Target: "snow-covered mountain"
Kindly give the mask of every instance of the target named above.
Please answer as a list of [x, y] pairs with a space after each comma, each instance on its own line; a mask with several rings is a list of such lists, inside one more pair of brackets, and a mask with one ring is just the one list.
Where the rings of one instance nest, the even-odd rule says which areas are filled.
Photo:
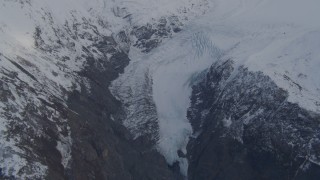
[[320, 175], [320, 125], [320, 52], [320, 25], [318, 21], [320, 2], [316, 0], [155, 0], [54, 0], [3, 0], [0, 4], [0, 151], [0, 179], [210, 179], [285, 179], [314, 179]]
[[[130, 157], [132, 162], [126, 163], [121, 159], [142, 151], [134, 147], [131, 142], [126, 138], [125, 133], [121, 126], [110, 119], [111, 112], [115, 111], [121, 107], [108, 91], [109, 84], [129, 61], [127, 54], [131, 46], [139, 47], [144, 52], [160, 43], [162, 39], [168, 38], [180, 30], [181, 26], [190, 18], [201, 14], [206, 9], [204, 1], [177, 1], [173, 3], [169, 1], [159, 6], [163, 2], [153, 1], [111, 1], [107, 0], [87, 1], [64, 0], [56, 1], [47, 0], [43, 1], [33, 0], [12, 0], [0, 2], [0, 37], [1, 89], [0, 178], [37, 179], [42, 179], [46, 176], [50, 179], [60, 179], [64, 177], [79, 179], [93, 177], [98, 178], [127, 178], [136, 172], [140, 174], [143, 168], [146, 172], [143, 176], [147, 177], [148, 173], [152, 174], [157, 168], [147, 168], [139, 167], [145, 160]], [[151, 151], [145, 155], [149, 162], [154, 158], [166, 167], [160, 156]], [[169, 176], [167, 170], [156, 172], [165, 177]], [[137, 170], [129, 173], [131, 164], [138, 166]], [[143, 37], [145, 32], [152, 30], [152, 36]], [[88, 129], [92, 129], [92, 134], [87, 134]], [[124, 150], [115, 150], [122, 146]]]
[[[234, 70], [224, 83], [233, 82], [241, 73], [241, 68], [248, 68], [248, 72], [261, 72], [270, 78], [280, 88], [288, 92], [287, 102], [296, 103], [303, 109], [319, 114], [319, 78], [320, 56], [317, 50], [320, 44], [318, 39], [320, 23], [317, 23], [317, 8], [320, 4], [316, 1], [301, 2], [297, 1], [269, 1], [247, 0], [221, 1], [209, 1], [209, 8], [204, 15], [188, 23], [183, 32], [164, 43], [148, 55], [133, 49], [129, 52], [131, 61], [124, 74], [114, 82], [114, 94], [118, 94], [126, 106], [129, 116], [124, 121], [124, 125], [129, 128], [137, 138], [145, 134], [158, 137], [158, 148], [170, 164], [178, 161], [184, 174], [187, 175], [187, 161], [177, 153], [180, 149], [185, 154], [189, 137], [199, 133], [194, 132], [186, 116], [190, 103], [191, 87], [202, 80], [197, 77], [200, 75], [205, 77], [209, 67], [214, 63], [232, 60]], [[242, 87], [231, 94], [231, 97], [236, 98], [238, 91], [251, 91], [250, 87]], [[198, 110], [205, 116], [213, 105], [211, 101], [207, 108]], [[319, 130], [315, 129], [312, 135], [318, 143]], [[159, 127], [158, 133], [154, 128], [153, 120]], [[232, 123], [233, 116], [225, 118], [232, 118], [227, 123]], [[193, 121], [202, 120], [198, 117]], [[156, 110], [152, 109], [155, 105]]]

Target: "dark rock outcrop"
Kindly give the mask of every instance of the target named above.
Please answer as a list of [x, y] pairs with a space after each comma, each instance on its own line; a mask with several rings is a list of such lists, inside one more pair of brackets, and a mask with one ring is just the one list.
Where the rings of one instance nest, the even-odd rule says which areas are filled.
[[144, 26], [134, 26], [131, 32], [131, 35], [137, 39], [133, 46], [140, 48], [143, 52], [147, 53], [158, 46], [162, 41], [164, 39], [170, 37], [175, 33], [181, 32], [183, 24], [180, 21], [178, 17], [174, 16], [170, 16], [166, 18], [162, 17], [159, 21], [152, 24], [148, 24]]
[[[71, 169], [68, 173], [67, 177], [71, 179], [139, 179], [174, 179], [174, 175], [169, 169], [164, 158], [155, 150], [143, 148], [143, 144], [132, 140], [129, 132], [118, 122], [111, 120], [111, 114], [117, 114], [121, 109], [121, 104], [113, 97], [108, 88], [111, 81], [117, 77], [119, 73], [123, 71], [124, 67], [128, 64], [129, 60], [127, 54], [122, 51], [113, 52], [109, 62], [101, 65], [103, 68], [95, 63], [88, 64], [85, 70], [79, 74], [88, 79], [90, 83], [90, 93], [84, 86], [81, 92], [74, 91], [69, 98], [69, 108], [76, 112], [70, 115], [70, 121], [71, 133], [73, 141], [72, 152], [72, 162]], [[106, 46], [102, 43], [97, 48], [103, 48]], [[104, 49], [109, 52], [109, 47]]]
[[319, 157], [320, 153], [320, 133], [319, 128], [320, 116], [307, 111], [294, 104], [287, 101], [288, 93], [282, 89], [278, 88], [271, 79], [260, 72], [251, 72], [242, 66], [235, 70], [232, 60], [216, 62], [198, 84], [193, 86], [193, 91], [191, 99], [192, 104], [188, 112], [188, 116], [195, 132], [195, 136], [190, 141], [188, 147], [189, 171], [189, 180], [224, 179], [318, 179], [320, 175]]
[[[115, 99], [109, 90], [110, 83], [122, 72], [129, 62], [128, 53], [130, 45], [130, 39], [123, 30], [116, 36], [117, 40], [110, 36], [106, 36], [96, 31], [94, 26], [89, 23], [75, 24], [72, 33], [75, 40], [84, 38], [93, 43], [89, 46], [82, 46], [81, 56], [73, 60], [85, 59], [84, 68], [79, 72], [74, 72], [68, 74], [76, 79], [81, 88], [75, 88], [70, 92], [54, 82], [48, 82], [53, 84], [55, 88], [62, 91], [67, 100], [55, 96], [45, 84], [41, 84], [36, 73], [31, 73], [30, 69], [35, 68], [28, 59], [21, 58], [17, 61], [12, 60], [0, 54], [0, 61], [5, 60], [11, 63], [16, 70], [0, 69], [1, 73], [5, 75], [0, 80], [0, 94], [1, 101], [6, 102], [16, 101], [14, 94], [8, 87], [13, 84], [14, 92], [18, 94], [21, 101], [26, 101], [26, 105], [21, 112], [21, 116], [15, 117], [20, 107], [8, 106], [6, 117], [11, 122], [5, 135], [9, 138], [20, 137], [18, 146], [24, 150], [23, 156], [27, 161], [27, 165], [19, 173], [29, 175], [34, 179], [42, 179], [41, 175], [32, 175], [39, 171], [39, 162], [45, 166], [46, 179], [58, 180], [63, 179], [112, 179], [140, 179], [176, 179], [179, 174], [175, 175], [167, 164], [163, 156], [150, 146], [146, 146], [143, 139], [133, 140], [128, 130], [118, 121], [113, 120], [112, 115], [119, 115], [123, 114], [121, 103]], [[63, 42], [65, 34], [61, 35], [57, 34], [57, 38], [62, 38], [60, 43], [54, 45], [44, 42], [40, 28], [36, 28], [34, 36], [37, 49], [46, 54], [55, 53], [64, 48], [74, 48], [75, 44], [69, 41]], [[36, 84], [37, 90], [20, 79], [17, 72], [23, 73]], [[72, 61], [68, 56], [54, 56], [60, 61], [59, 65], [64, 70], [63, 62]], [[84, 26], [93, 30], [94, 34], [85, 34], [78, 28]], [[0, 179], [14, 179], [18, 177], [9, 177], [4, 174], [0, 165]], [[59, 149], [59, 143], [70, 136], [71, 142], [63, 142], [63, 147]], [[7, 157], [11, 151], [10, 149], [0, 153]], [[50, 98], [43, 98], [42, 94], [51, 93]], [[68, 151], [72, 154], [65, 154], [61, 151]], [[55, 72], [51, 72], [56, 76], [60, 75]], [[69, 162], [64, 162], [67, 158]]]

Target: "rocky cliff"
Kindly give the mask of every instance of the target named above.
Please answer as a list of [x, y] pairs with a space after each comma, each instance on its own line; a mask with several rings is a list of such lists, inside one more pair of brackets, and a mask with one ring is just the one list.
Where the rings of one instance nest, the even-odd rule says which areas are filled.
[[288, 93], [284, 90], [276, 86], [272, 80], [261, 72], [250, 72], [247, 68], [241, 67], [236, 69], [232, 60], [218, 62], [211, 66], [209, 70], [203, 74], [199, 83], [194, 85], [191, 100], [192, 104], [187, 113], [194, 130], [194, 136], [188, 145], [189, 173], [189, 179], [318, 179], [320, 170], [319, 162], [319, 116], [300, 107], [296, 104], [287, 101]]
[[135, 0], [131, 1], [119, 0], [3, 0], [0, 5], [0, 179], [76, 179], [117, 179], [121, 180], [166, 179], [318, 179], [320, 175], [320, 115], [319, 50], [320, 34], [318, 0], [305, 1], [283, 0], [278, 2], [259, 0]]

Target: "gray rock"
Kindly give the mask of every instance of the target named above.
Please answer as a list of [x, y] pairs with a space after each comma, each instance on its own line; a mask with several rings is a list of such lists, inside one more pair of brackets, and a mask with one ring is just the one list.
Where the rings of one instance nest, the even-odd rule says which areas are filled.
[[188, 116], [195, 132], [199, 135], [192, 139], [188, 145], [189, 173], [189, 179], [311, 179], [318, 179], [320, 175], [320, 168], [318, 164], [320, 156], [319, 124], [320, 116], [301, 108], [297, 105], [287, 101], [288, 93], [278, 87], [271, 79], [260, 72], [251, 72], [244, 68], [234, 69], [232, 59], [215, 63], [210, 69], [203, 80], [193, 87], [192, 104], [188, 112]]

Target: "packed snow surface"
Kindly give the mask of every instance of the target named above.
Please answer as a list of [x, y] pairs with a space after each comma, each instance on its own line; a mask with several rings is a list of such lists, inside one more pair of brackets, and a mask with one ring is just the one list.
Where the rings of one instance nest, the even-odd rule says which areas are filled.
[[192, 133], [192, 128], [186, 116], [187, 108], [190, 107], [190, 101], [189, 97], [191, 93], [191, 85], [195, 76], [202, 71], [207, 68], [216, 60], [221, 56], [220, 50], [216, 49], [208, 37], [201, 32], [190, 30], [192, 31], [186, 31], [174, 38], [176, 40], [164, 44], [163, 48], [160, 48], [155, 51], [152, 58], [156, 58], [157, 64], [153, 68], [153, 98], [155, 102], [157, 110], [160, 132], [160, 138], [158, 146], [160, 151], [164, 154], [167, 160], [171, 164], [179, 160], [181, 170], [184, 175], [187, 175], [187, 169], [188, 165], [185, 158], [178, 157], [177, 151], [180, 150], [185, 153], [189, 137]]
[[280, 87], [288, 91], [290, 96], [288, 100], [294, 103], [298, 103], [302, 107], [311, 111], [320, 112], [320, 71], [318, 70], [320, 66], [320, 54], [319, 50], [320, 44], [320, 23], [318, 19], [320, 13], [317, 8], [320, 7], [320, 1], [314, 0], [298, 1], [300, 0], [231, 0], [227, 1], [215, 0], [212, 12], [198, 22], [203, 28], [207, 28], [211, 35], [212, 40], [216, 46], [228, 52], [225, 56], [231, 58], [239, 65], [243, 65], [254, 71], [261, 71], [270, 76], [276, 83]]
[[[214, 46], [206, 34], [192, 29], [192, 26], [185, 28], [190, 30], [184, 31], [149, 54], [142, 53], [138, 50], [133, 48], [130, 53], [131, 63], [126, 69], [126, 73], [121, 75], [118, 81], [114, 81], [114, 85], [123, 89], [116, 89], [113, 91], [123, 91], [122, 97], [129, 101], [143, 96], [144, 83], [147, 83], [145, 75], [152, 79], [153, 99], [156, 105], [159, 129], [159, 134], [158, 149], [166, 158], [168, 163], [172, 164], [177, 161], [180, 163], [182, 173], [186, 176], [188, 164], [186, 159], [178, 156], [177, 151], [180, 150], [185, 153], [189, 137], [192, 133], [192, 129], [190, 124], [187, 119], [186, 114], [187, 109], [190, 105], [189, 98], [191, 91], [191, 87], [192, 77], [201, 72], [208, 67], [221, 56], [221, 52]], [[133, 121], [125, 121], [124, 124], [131, 129], [135, 127], [137, 122]], [[138, 112], [137, 108], [133, 108], [134, 113]], [[143, 108], [144, 104], [137, 105]], [[134, 95], [125, 94], [129, 92]]]
[[[177, 155], [178, 150], [185, 152], [189, 137], [192, 133], [192, 129], [186, 117], [191, 93], [190, 86], [197, 75], [207, 69], [214, 61], [232, 59], [235, 63], [235, 67], [243, 66], [247, 67], [252, 71], [261, 71], [272, 78], [278, 86], [289, 92], [289, 101], [297, 103], [303, 108], [320, 114], [320, 50], [320, 24], [318, 20], [319, 14], [320, 0], [309, 0], [303, 1], [295, 0], [212, 0], [208, 4], [210, 8], [206, 14], [192, 21], [185, 26], [183, 31], [148, 54], [143, 54], [133, 48], [130, 53], [131, 62], [125, 71], [115, 83], [116, 84], [123, 84], [123, 88], [130, 89], [135, 95], [139, 96], [138, 92], [142, 90], [146, 74], [152, 81], [152, 92], [157, 111], [160, 137], [157, 145], [159, 150], [166, 158], [169, 163], [180, 162], [182, 174], [187, 174], [187, 160]], [[133, 127], [135, 122], [129, 122], [127, 126]], [[130, 101], [130, 97], [125, 96], [126, 101]], [[119, 90], [121, 93], [121, 85]]]

